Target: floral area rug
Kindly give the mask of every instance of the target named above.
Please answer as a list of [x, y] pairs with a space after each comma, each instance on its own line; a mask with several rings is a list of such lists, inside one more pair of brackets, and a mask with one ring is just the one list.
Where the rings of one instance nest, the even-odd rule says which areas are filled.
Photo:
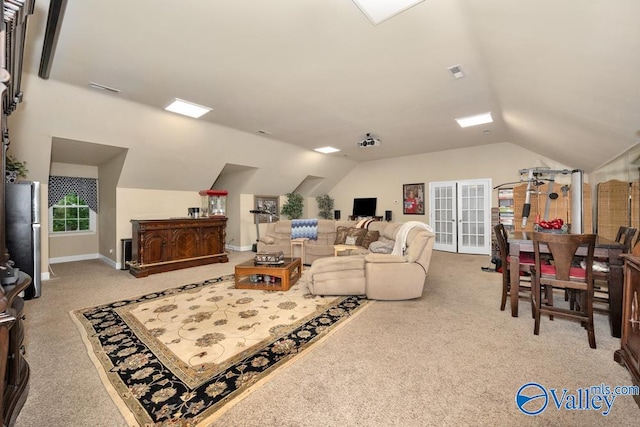
[[279, 368], [293, 359], [356, 314], [369, 301], [359, 297], [321, 297], [308, 294], [305, 285], [299, 282], [286, 292], [235, 289], [232, 275], [145, 295], [137, 298], [70, 312], [71, 316], [80, 329], [91, 356], [108, 390], [130, 425], [151, 426], [203, 426], [213, 421], [216, 416]]

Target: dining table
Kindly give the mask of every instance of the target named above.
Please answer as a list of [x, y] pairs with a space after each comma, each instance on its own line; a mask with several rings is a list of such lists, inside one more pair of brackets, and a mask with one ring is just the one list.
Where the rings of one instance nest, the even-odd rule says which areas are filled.
[[[594, 258], [602, 259], [606, 261], [609, 267], [609, 316], [611, 335], [617, 338], [621, 338], [623, 283], [623, 260], [621, 256], [625, 251], [625, 245], [601, 236], [597, 236], [594, 254]], [[508, 239], [510, 262], [510, 271], [520, 272], [520, 253], [530, 253], [532, 259], [534, 254], [533, 239], [533, 232], [511, 232]], [[517, 274], [511, 274], [510, 281], [510, 295], [511, 313], [513, 317], [518, 317], [519, 284], [521, 280]], [[579, 247], [575, 255], [586, 256], [586, 247]], [[540, 245], [540, 251], [546, 253], [550, 253], [546, 245]]]

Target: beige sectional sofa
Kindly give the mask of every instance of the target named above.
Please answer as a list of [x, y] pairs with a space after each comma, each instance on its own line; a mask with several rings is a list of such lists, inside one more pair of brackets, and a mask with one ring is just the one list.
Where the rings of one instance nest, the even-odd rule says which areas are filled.
[[[375, 244], [352, 251], [348, 256], [334, 256], [334, 245], [338, 231], [345, 232], [338, 227], [347, 227], [351, 233], [358, 223], [354, 221], [318, 220], [318, 240], [305, 241], [305, 264], [312, 264], [306, 273], [306, 282], [310, 292], [319, 295], [366, 295], [369, 299], [394, 300], [417, 298], [422, 296], [427, 274], [429, 270], [435, 235], [426, 224], [414, 221], [405, 224], [377, 221], [370, 222], [365, 229], [378, 237]], [[268, 225], [265, 235], [259, 239], [257, 248], [259, 252], [283, 251], [287, 257], [291, 255], [291, 221], [280, 221]], [[404, 243], [403, 248], [396, 248], [396, 253], [372, 253], [372, 249], [381, 252], [395, 245], [399, 232]]]
[[[318, 222], [318, 229], [317, 240], [307, 240], [304, 245], [305, 254], [304, 259], [306, 264], [310, 264], [317, 259], [334, 255], [334, 243], [336, 239], [336, 230], [338, 226], [349, 227], [355, 227], [356, 221], [346, 221], [324, 220], [320, 219]], [[282, 251], [287, 258], [291, 256], [291, 220], [282, 220], [277, 222], [267, 224], [266, 232], [260, 238], [257, 244], [257, 252], [273, 252]]]

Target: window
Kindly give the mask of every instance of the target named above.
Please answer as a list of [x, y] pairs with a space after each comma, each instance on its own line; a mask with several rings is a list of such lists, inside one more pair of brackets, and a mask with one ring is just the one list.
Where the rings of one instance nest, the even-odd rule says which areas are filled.
[[51, 230], [53, 233], [68, 232], [73, 232], [94, 231], [95, 227], [92, 227], [92, 219], [91, 210], [87, 204], [75, 193], [69, 193], [56, 204], [51, 207], [50, 217], [52, 218]]

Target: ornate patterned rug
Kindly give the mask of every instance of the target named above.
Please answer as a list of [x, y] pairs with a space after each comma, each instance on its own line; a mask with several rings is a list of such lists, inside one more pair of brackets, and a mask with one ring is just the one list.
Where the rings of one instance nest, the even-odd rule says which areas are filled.
[[204, 426], [211, 422], [226, 409], [269, 376], [350, 319], [370, 302], [360, 297], [321, 297], [308, 294], [305, 285], [299, 282], [286, 292], [234, 289], [234, 277], [230, 275], [135, 298], [71, 312], [103, 381], [128, 423], [133, 425]]

